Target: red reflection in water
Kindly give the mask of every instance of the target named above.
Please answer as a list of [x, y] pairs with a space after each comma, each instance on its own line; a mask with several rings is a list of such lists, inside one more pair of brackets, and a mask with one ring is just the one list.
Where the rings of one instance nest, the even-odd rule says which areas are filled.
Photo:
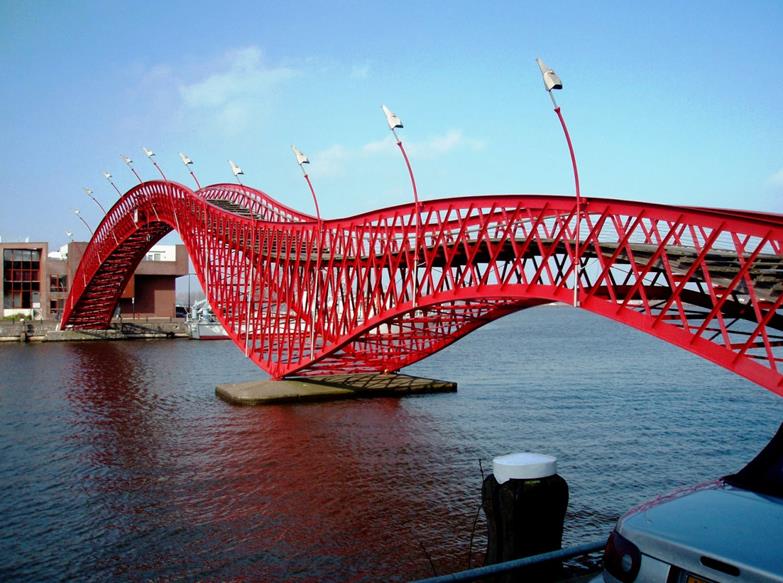
[[[466, 568], [470, 530], [480, 498], [479, 457], [488, 468], [494, 455], [511, 451], [539, 451], [556, 455], [571, 491], [563, 543], [576, 544], [606, 537], [618, 515], [639, 502], [676, 487], [701, 482], [739, 469], [766, 444], [780, 423], [781, 401], [684, 352], [677, 352], [644, 335], [569, 309], [547, 308], [496, 321], [417, 367], [416, 373], [459, 381], [460, 393], [400, 400], [363, 400], [295, 406], [237, 408], [215, 398], [215, 384], [253, 379], [259, 371], [228, 343], [163, 342], [5, 344], [0, 355], [0, 580], [131, 580], [397, 581], [432, 575], [427, 553], [440, 574]], [[479, 563], [486, 529], [480, 517], [472, 564]], [[577, 350], [564, 350], [562, 329]]]
[[94, 503], [93, 514], [110, 518], [102, 536], [126, 540], [130, 553], [102, 552], [97, 564], [115, 575], [182, 575], [263, 580], [324, 581], [405, 580], [432, 574], [428, 553], [441, 574], [467, 567], [468, 533], [479, 501], [478, 478], [466, 489], [445, 478], [439, 487], [438, 471], [423, 470], [423, 461], [444, 446], [425, 415], [412, 415], [394, 398], [302, 405], [236, 409], [209, 399], [207, 412], [182, 394], [167, 393], [149, 382], [159, 373], [121, 345], [102, 343], [76, 346], [68, 399], [80, 411], [76, 440], [85, 446], [90, 466], [98, 470], [83, 486]]

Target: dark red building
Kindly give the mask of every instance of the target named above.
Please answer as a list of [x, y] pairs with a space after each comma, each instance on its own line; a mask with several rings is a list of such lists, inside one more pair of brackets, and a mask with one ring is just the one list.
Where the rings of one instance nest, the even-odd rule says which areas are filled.
[[[28, 318], [51, 320], [59, 319], [70, 288], [70, 284], [86, 247], [87, 242], [72, 242], [51, 253], [46, 242], [0, 242], [0, 255], [2, 259], [2, 277], [0, 281], [0, 318], [22, 316]], [[176, 278], [188, 274], [188, 258], [184, 245], [154, 245], [146, 255], [123, 291], [119, 307], [123, 317], [168, 318], [175, 316], [176, 294]]]

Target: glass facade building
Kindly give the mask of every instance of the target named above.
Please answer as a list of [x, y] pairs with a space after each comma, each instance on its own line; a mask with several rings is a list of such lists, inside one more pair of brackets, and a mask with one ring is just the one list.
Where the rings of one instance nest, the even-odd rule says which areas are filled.
[[[0, 259], [2, 263], [2, 274], [0, 278], [0, 319], [13, 319], [58, 320], [62, 315], [72, 280], [87, 246], [87, 242], [72, 242], [51, 253], [47, 242], [0, 242]], [[167, 318], [176, 316], [176, 278], [188, 274], [188, 257], [183, 245], [159, 245], [151, 247], [123, 289], [118, 291], [118, 313], [125, 317]]]
[[4, 312], [20, 310], [41, 310], [41, 259], [44, 248], [5, 248], [2, 253], [3, 271], [2, 299]]

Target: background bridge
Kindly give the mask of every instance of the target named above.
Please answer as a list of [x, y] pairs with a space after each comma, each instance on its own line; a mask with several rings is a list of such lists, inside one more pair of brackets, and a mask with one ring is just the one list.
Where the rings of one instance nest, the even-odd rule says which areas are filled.
[[182, 237], [205, 293], [222, 325], [246, 355], [275, 378], [399, 370], [441, 349], [488, 322], [521, 309], [552, 302], [573, 302], [577, 260], [579, 307], [637, 328], [710, 360], [783, 396], [783, 307], [783, 215], [672, 206], [583, 197], [579, 208], [574, 197], [515, 195], [451, 198], [393, 207], [342, 219], [322, 221], [284, 206], [262, 192], [242, 185], [220, 184], [193, 191], [175, 182], [149, 181], [130, 189], [108, 212], [92, 238], [76, 274], [61, 323], [65, 329], [107, 328], [122, 290], [148, 249], [174, 228]]

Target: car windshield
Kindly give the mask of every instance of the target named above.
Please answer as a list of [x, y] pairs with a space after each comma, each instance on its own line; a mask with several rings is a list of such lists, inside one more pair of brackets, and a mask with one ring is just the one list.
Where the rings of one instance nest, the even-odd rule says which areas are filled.
[[756, 457], [737, 473], [723, 478], [725, 482], [733, 486], [761, 494], [783, 498], [783, 425], [782, 423], [776, 434], [769, 443]]

